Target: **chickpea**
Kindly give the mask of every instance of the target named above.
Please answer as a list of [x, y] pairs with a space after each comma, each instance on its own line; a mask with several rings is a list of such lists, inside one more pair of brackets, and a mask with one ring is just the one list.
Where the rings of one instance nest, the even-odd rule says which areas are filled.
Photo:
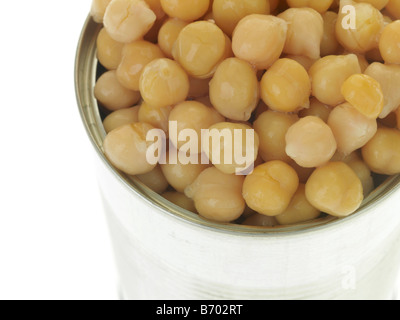
[[396, 129], [382, 127], [378, 129], [376, 134], [362, 149], [363, 159], [371, 170], [376, 173], [386, 175], [392, 175], [400, 173], [400, 131]]
[[125, 109], [121, 109], [113, 112], [106, 117], [103, 122], [104, 130], [105, 128], [106, 133], [108, 133], [119, 127], [130, 124], [134, 123], [139, 122], [139, 106], [135, 106], [135, 107]]
[[176, 19], [170, 18], [164, 23], [159, 31], [158, 36], [158, 44], [161, 49], [166, 56], [171, 59], [173, 58], [172, 51], [173, 51], [173, 47], [182, 29], [186, 27], [189, 23]]
[[385, 62], [389, 64], [400, 64], [400, 21], [398, 20], [392, 23], [391, 23], [385, 27], [382, 34], [380, 38], [379, 45], [380, 52]]
[[103, 144], [104, 152], [109, 161], [118, 169], [129, 175], [139, 175], [148, 173], [153, 170], [156, 166], [148, 162], [146, 154], [148, 148], [152, 143], [146, 141], [147, 132], [155, 128], [150, 125], [143, 123], [135, 123], [120, 127], [110, 132], [106, 137]]
[[184, 194], [179, 192], [167, 192], [161, 195], [165, 198], [165, 199], [181, 208], [182, 208], [188, 211], [196, 213], [197, 212], [193, 200], [189, 198]]
[[118, 42], [129, 43], [141, 39], [151, 28], [156, 20], [156, 16], [145, 1], [141, 0], [112, 0], [106, 10], [104, 17], [104, 26], [111, 37]]
[[346, 162], [350, 167], [356, 174], [360, 180], [362, 184], [363, 188], [363, 195], [365, 199], [373, 190], [374, 188], [374, 181], [370, 170], [363, 160], [361, 159], [353, 159], [347, 162]]
[[219, 65], [210, 83], [209, 90], [210, 98], [213, 105], [220, 114], [230, 119], [240, 121], [245, 121], [249, 120], [259, 101], [259, 86], [256, 74], [250, 64], [237, 58], [231, 58], [227, 59]]
[[285, 55], [284, 58], [292, 59], [300, 64], [308, 71], [311, 67], [317, 60], [309, 58], [309, 57], [297, 55]]
[[161, 58], [165, 58], [162, 52], [158, 46], [147, 41], [139, 40], [124, 46], [122, 55], [122, 59], [117, 69], [117, 76], [120, 83], [125, 87], [130, 90], [139, 91], [140, 87], [139, 84], [141, 75], [145, 66], [152, 61]]
[[359, 3], [363, 2], [368, 3], [369, 3], [375, 7], [376, 9], [381, 10], [388, 4], [389, 0], [353, 0]]
[[318, 117], [325, 122], [328, 122], [328, 119], [330, 114], [332, 110], [332, 108], [327, 105], [322, 103], [315, 98], [310, 99], [310, 107], [306, 109], [304, 109], [299, 112], [299, 117], [304, 118], [308, 116], [314, 116]]
[[[176, 105], [170, 114], [169, 120], [170, 122], [175, 121], [177, 124], [177, 132], [170, 132], [170, 138], [172, 142], [178, 149], [182, 147], [185, 143], [178, 139], [181, 132], [186, 129], [192, 129], [197, 133], [197, 137], [201, 137], [201, 129], [207, 129], [213, 125], [220, 122], [224, 122], [225, 120], [216, 110], [212, 109], [201, 103], [196, 101], [187, 101], [180, 104]], [[199, 142], [198, 152], [201, 152], [200, 140]]]
[[360, 207], [363, 200], [363, 189], [361, 181], [352, 169], [346, 164], [342, 162], [330, 162], [324, 166], [317, 168], [311, 176], [306, 184], [306, 196], [311, 205], [321, 211], [336, 217], [345, 217], [355, 212]]
[[400, 66], [396, 65], [386, 65], [379, 63], [373, 63], [365, 70], [365, 74], [373, 78], [378, 81], [382, 90], [384, 98], [384, 105], [383, 110], [379, 116], [381, 119], [386, 117], [392, 112], [397, 109], [400, 104], [400, 91], [397, 84], [400, 83]]
[[165, 177], [164, 176], [160, 166], [158, 164], [153, 170], [148, 173], [136, 176], [139, 181], [140, 181], [149, 188], [153, 191], [159, 194], [161, 194], [166, 191], [169, 185], [169, 184]]
[[169, 125], [169, 116], [173, 108], [172, 106], [163, 107], [159, 108], [153, 107], [149, 105], [145, 102], [143, 102], [140, 107], [138, 114], [138, 118], [139, 122], [150, 123], [153, 127], [161, 129], [168, 135]]
[[[286, 21], [288, 25], [287, 38], [283, 52], [288, 54], [303, 55], [312, 59], [316, 59], [320, 58], [320, 50], [324, 32], [324, 22], [320, 13], [310, 8], [291, 8], [278, 15], [278, 17]], [[307, 24], [303, 22], [307, 20]]]
[[352, 105], [345, 103], [333, 109], [329, 117], [328, 124], [332, 130], [338, 146], [338, 151], [345, 154], [349, 154], [365, 145], [377, 132], [377, 121], [374, 119], [368, 118], [355, 109]]
[[109, 4], [110, 4], [111, 0], [92, 0], [91, 10], [90, 13], [94, 21], [98, 23], [103, 23], [103, 20], [106, 9]]
[[329, 9], [333, 2], [333, 0], [287, 0], [288, 5], [292, 8], [301, 8], [306, 7], [311, 8], [319, 12], [319, 13], [323, 13], [327, 11]]
[[150, 105], [156, 107], [165, 107], [177, 104], [187, 99], [189, 91], [189, 80], [188, 76], [178, 63], [169, 59], [163, 58], [154, 60], [146, 65], [146, 66], [142, 72], [139, 83], [141, 93], [144, 101]]
[[254, 123], [254, 128], [260, 139], [260, 155], [264, 161], [280, 160], [288, 162], [292, 159], [286, 154], [286, 142], [285, 137], [290, 127], [296, 123], [299, 119], [295, 114], [287, 114], [271, 111], [267, 111], [262, 113]]
[[99, 33], [97, 39], [97, 57], [99, 61], [105, 68], [109, 70], [116, 70], [121, 61], [122, 57], [122, 52], [124, 45], [123, 43], [120, 43], [114, 40], [108, 35], [107, 31], [103, 28]]
[[317, 117], [310, 116], [301, 119], [290, 127], [286, 135], [286, 153], [299, 165], [306, 168], [318, 167], [328, 162], [334, 155], [337, 149], [337, 144], [335, 138], [331, 129], [324, 121]]
[[341, 88], [346, 79], [352, 75], [361, 73], [361, 71], [357, 56], [354, 54], [349, 54], [350, 55], [328, 56], [320, 59], [310, 68], [309, 73], [312, 83], [312, 94], [321, 102], [330, 106], [336, 106], [346, 101], [341, 93]]
[[338, 54], [341, 47], [336, 37], [336, 32], [335, 30], [338, 17], [337, 12], [327, 11], [322, 16], [324, 23], [324, 31], [322, 40], [321, 44], [320, 53], [322, 57], [330, 55], [334, 55]]
[[173, 48], [173, 56], [191, 76], [201, 78], [208, 78], [213, 75], [217, 66], [225, 57], [227, 40], [224, 34], [214, 23], [206, 21], [199, 21], [190, 24], [183, 28], [178, 37]]
[[212, 167], [203, 171], [193, 183], [185, 189], [185, 195], [194, 200], [196, 209], [201, 216], [207, 219], [219, 222], [231, 222], [239, 218], [245, 210], [245, 202], [242, 195], [242, 189], [244, 180], [243, 176], [225, 174], [214, 167]]
[[161, 4], [161, 0], [145, 0], [145, 1], [149, 6], [154, 13], [155, 13], [158, 20], [163, 18], [165, 16], [165, 12], [164, 12]]
[[242, 225], [252, 226], [269, 227], [274, 227], [278, 225], [278, 223], [274, 217], [263, 215], [256, 213], [245, 219], [242, 223]]
[[289, 205], [291, 200], [297, 189], [299, 184], [299, 179], [294, 169], [287, 164], [281, 161], [271, 161], [256, 167], [254, 171], [246, 177], [243, 187], [243, 196], [248, 206], [252, 209], [261, 214], [269, 216], [276, 216], [284, 212]]
[[136, 91], [132, 91], [127, 89], [120, 84], [117, 78], [116, 71], [109, 71], [105, 73], [98, 79], [94, 89], [94, 94], [97, 100], [106, 108], [111, 111], [128, 108], [136, 104], [140, 99], [140, 93]]
[[385, 8], [389, 13], [391, 15], [396, 19], [400, 19], [400, 0], [389, 0], [389, 1]]
[[210, 4], [210, 0], [193, 0], [189, 1], [185, 0], [161, 0], [161, 4], [163, 9], [170, 17], [177, 18], [184, 21], [190, 21], [188, 22], [194, 21], [200, 18], [206, 14], [208, 10]]
[[288, 26], [286, 21], [275, 16], [267, 15], [251, 14], [242, 19], [238, 24], [233, 34], [232, 43], [232, 48], [235, 56], [248, 62], [255, 66], [258, 69], [265, 69], [271, 66], [275, 61], [279, 59], [285, 45]]
[[321, 212], [310, 204], [306, 197], [305, 184], [300, 184], [289, 205], [287, 209], [281, 214], [275, 217], [275, 218], [280, 225], [291, 225], [295, 224], [309, 221], [318, 218], [321, 214]]
[[356, 74], [351, 76], [343, 83], [342, 87], [341, 92], [347, 102], [348, 102], [356, 109], [366, 117], [372, 119], [377, 119], [383, 110], [384, 102], [384, 96], [380, 85], [378, 81], [367, 75], [361, 74]]
[[232, 36], [234, 30], [240, 20], [247, 16], [251, 14], [263, 14], [268, 15], [270, 12], [270, 6], [268, 1], [262, 0], [214, 0], [213, 5], [213, 16], [216, 23], [228, 36]]
[[193, 99], [200, 98], [208, 95], [209, 93], [209, 88], [211, 79], [202, 79], [190, 77], [189, 79], [190, 87], [189, 94], [188, 98]]
[[[380, 11], [368, 3], [363, 2], [361, 3], [357, 3], [352, 0], [342, 0], [340, 4], [340, 8], [336, 26], [336, 33], [337, 39], [342, 46], [351, 52], [358, 53], [364, 53], [378, 47], [379, 38], [384, 27], [384, 23], [383, 16]], [[356, 21], [355, 28], [349, 28], [345, 29], [342, 24], [346, 20], [345, 18], [347, 14], [342, 12], [342, 8], [347, 5], [350, 5], [354, 7]]]
[[261, 83], [261, 98], [272, 110], [284, 112], [292, 112], [309, 107], [309, 99], [311, 92], [311, 83], [307, 72], [302, 65], [291, 59], [284, 58], [275, 62], [267, 71], [262, 78]]
[[[213, 125], [209, 128], [210, 132], [210, 136], [208, 139], [208, 148], [204, 149], [203, 150], [214, 166], [222, 172], [228, 174], [238, 174], [249, 169], [249, 166], [253, 166], [258, 156], [259, 140], [257, 133], [248, 125], [237, 123], [222, 122]], [[250, 134], [252, 134], [254, 138], [253, 145], [248, 145], [248, 139]], [[241, 158], [243, 159], [237, 159], [237, 153]], [[237, 136], [240, 132], [241, 137]]]

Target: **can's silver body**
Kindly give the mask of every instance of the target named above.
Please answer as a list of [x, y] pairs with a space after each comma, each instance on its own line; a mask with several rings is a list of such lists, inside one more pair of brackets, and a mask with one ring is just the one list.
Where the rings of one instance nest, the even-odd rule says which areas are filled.
[[88, 19], [78, 48], [76, 76], [78, 100], [83, 120], [90, 138], [98, 152], [97, 163], [99, 183], [110, 228], [120, 279], [121, 288], [124, 299], [393, 299], [395, 294], [395, 284], [400, 268], [400, 178], [396, 176], [387, 181], [367, 199], [359, 212], [345, 219], [327, 219], [304, 225], [267, 231], [265, 229], [218, 224], [206, 221], [191, 213], [185, 212], [171, 205], [136, 181], [132, 182], [110, 165], [102, 154], [101, 146], [104, 135], [93, 94], [96, 64], [95, 55], [95, 38], [100, 27]]

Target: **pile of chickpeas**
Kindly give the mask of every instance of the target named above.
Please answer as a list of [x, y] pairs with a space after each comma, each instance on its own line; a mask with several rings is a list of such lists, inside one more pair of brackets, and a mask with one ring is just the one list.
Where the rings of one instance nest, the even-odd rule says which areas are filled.
[[[104, 118], [104, 127], [107, 133], [103, 146], [105, 155], [114, 166], [129, 176], [136, 178], [174, 204], [215, 222], [271, 227], [302, 223], [326, 216], [346, 217], [359, 209], [363, 201], [386, 177], [400, 173], [400, 19], [400, 0], [106, 0], [93, 0], [91, 14], [94, 20], [104, 25], [97, 38], [97, 55], [102, 72], [97, 81], [94, 92]], [[212, 150], [203, 150], [211, 160], [210, 164], [150, 164], [146, 159], [146, 151], [151, 143], [145, 137], [154, 128], [163, 130], [168, 138], [169, 121], [177, 121], [178, 131], [192, 129], [199, 133], [203, 129], [215, 128], [219, 130], [255, 129], [254, 170], [246, 176], [235, 174], [235, 164], [213, 164]], [[353, 12], [354, 28], [347, 28], [345, 23]]]

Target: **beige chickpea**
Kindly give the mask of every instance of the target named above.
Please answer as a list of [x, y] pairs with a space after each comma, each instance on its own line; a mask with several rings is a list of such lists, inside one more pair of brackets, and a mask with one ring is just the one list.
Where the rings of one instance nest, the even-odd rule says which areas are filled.
[[169, 184], [165, 177], [164, 176], [160, 166], [158, 164], [153, 170], [148, 173], [140, 175], [137, 175], [136, 178], [153, 191], [159, 194], [161, 194], [166, 191], [169, 185]]
[[116, 41], [109, 36], [105, 28], [102, 28], [99, 33], [97, 39], [97, 57], [99, 61], [106, 69], [111, 70], [115, 70], [119, 65], [121, 61], [122, 57], [122, 52], [124, 44]]
[[372, 176], [371, 171], [366, 164], [361, 158], [357, 158], [359, 159], [353, 159], [349, 161], [346, 162], [356, 174], [359, 178], [362, 184], [363, 188], [363, 193], [365, 199], [373, 190], [374, 188], [374, 181]]
[[380, 38], [379, 43], [379, 47], [382, 57], [387, 64], [400, 64], [400, 21], [398, 20], [391, 23], [385, 27]]
[[172, 106], [163, 107], [161, 108], [153, 107], [149, 105], [145, 102], [143, 102], [140, 107], [138, 113], [138, 118], [139, 122], [142, 122], [150, 124], [156, 128], [162, 129], [168, 136], [169, 124], [168, 119], [169, 121], [169, 116], [173, 108]]
[[333, 2], [333, 0], [287, 0], [288, 5], [293, 8], [299, 8], [306, 7], [311, 8], [319, 12], [319, 13], [323, 13], [327, 11], [329, 9]]
[[139, 110], [140, 106], [137, 106], [125, 109], [121, 109], [113, 112], [106, 117], [103, 122], [104, 130], [105, 128], [106, 133], [108, 133], [117, 128], [126, 125], [134, 123], [139, 122]]
[[168, 58], [172, 59], [173, 57], [172, 53], [174, 45], [179, 35], [183, 28], [184, 28], [189, 24], [186, 22], [178, 19], [170, 18], [163, 24], [159, 31], [158, 36], [158, 44], [161, 49]]
[[353, 0], [359, 3], [366, 2], [364, 3], [369, 3], [375, 7], [376, 9], [381, 10], [388, 4], [389, 0]]
[[103, 23], [103, 20], [106, 9], [109, 4], [110, 4], [111, 0], [92, 0], [92, 3], [90, 13], [94, 21], [98, 23]]
[[207, 13], [210, 4], [210, 0], [193, 0], [189, 1], [185, 0], [160, 0], [162, 8], [170, 17], [177, 18], [184, 21], [194, 21], [200, 18]]

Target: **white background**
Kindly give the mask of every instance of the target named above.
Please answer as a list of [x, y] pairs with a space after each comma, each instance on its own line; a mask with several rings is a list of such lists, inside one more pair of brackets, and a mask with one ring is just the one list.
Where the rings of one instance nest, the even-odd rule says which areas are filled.
[[1, 106], [0, 125], [0, 299], [117, 299], [117, 279], [106, 225], [98, 192], [96, 178], [93, 166], [95, 154], [81, 123], [75, 98], [73, 76], [75, 52], [81, 29], [90, 9], [91, 0], [56, 1], [52, 0], [3, 1], [0, 12], [0, 102]]

